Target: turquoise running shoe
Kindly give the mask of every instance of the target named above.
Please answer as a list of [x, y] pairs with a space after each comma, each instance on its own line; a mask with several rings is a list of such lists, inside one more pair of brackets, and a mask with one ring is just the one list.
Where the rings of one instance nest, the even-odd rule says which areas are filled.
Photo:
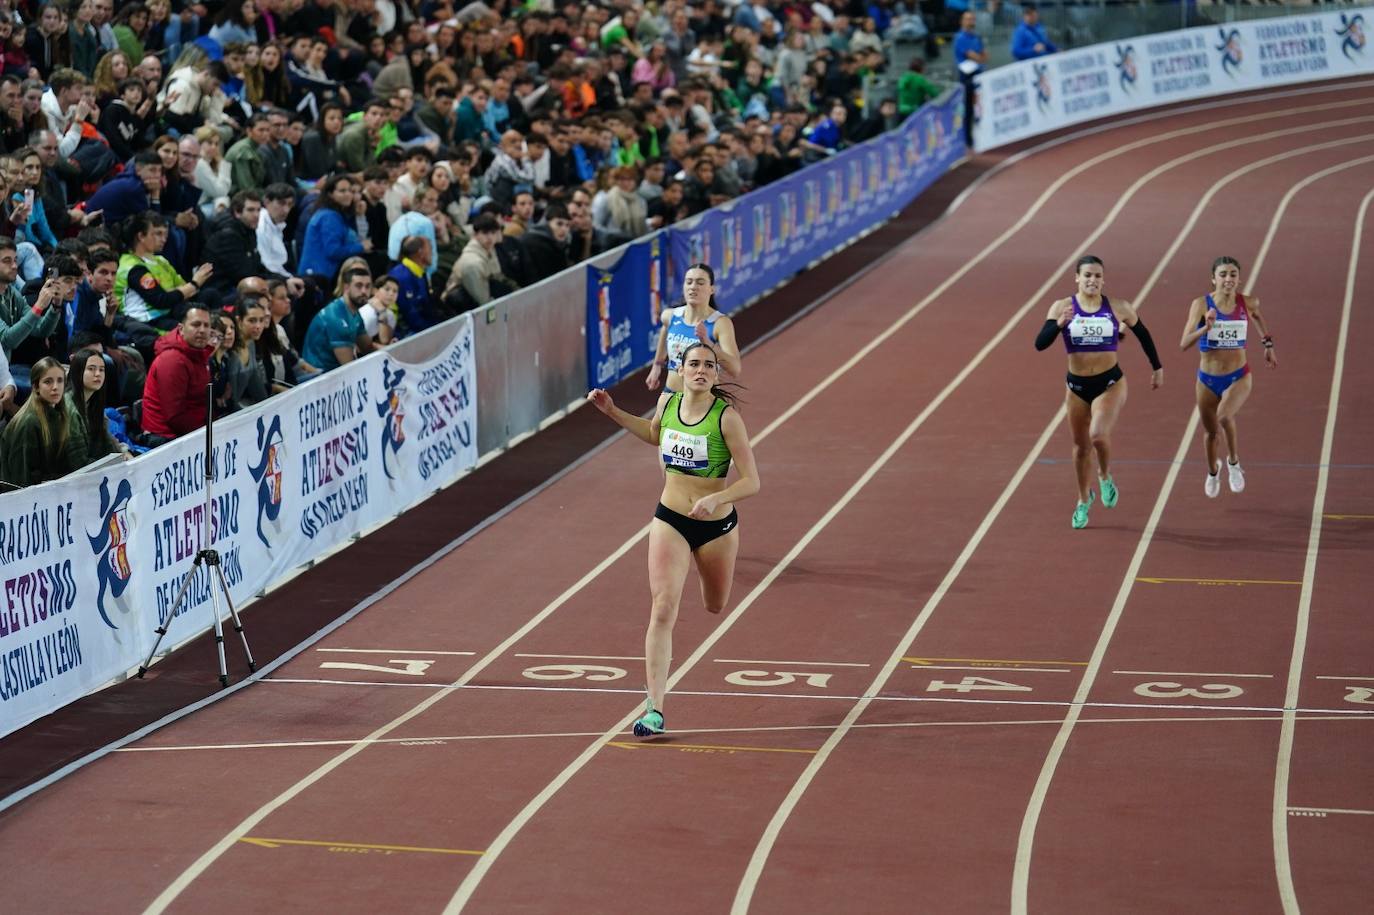
[[1088, 525], [1089, 510], [1095, 499], [1095, 495], [1090, 489], [1088, 501], [1084, 502], [1080, 502], [1076, 503], [1076, 507], [1071, 521], [1073, 529], [1082, 529]]
[[1108, 508], [1112, 508], [1116, 506], [1119, 494], [1112, 478], [1109, 474], [1108, 476], [1099, 478], [1099, 486], [1104, 507]]
[[652, 700], [646, 700], [646, 713], [633, 724], [633, 734], [637, 737], [645, 738], [665, 733], [665, 725], [663, 715], [653, 707]]

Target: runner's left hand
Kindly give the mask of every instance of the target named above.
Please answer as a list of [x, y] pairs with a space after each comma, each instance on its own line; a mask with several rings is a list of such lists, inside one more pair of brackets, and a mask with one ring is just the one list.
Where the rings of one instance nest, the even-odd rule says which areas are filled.
[[1271, 345], [1270, 347], [1264, 347], [1264, 359], [1269, 368], [1274, 369], [1278, 367], [1278, 361], [1274, 350]]
[[719, 494], [712, 494], [703, 497], [697, 501], [687, 515], [693, 519], [702, 520], [707, 520], [718, 509], [720, 501]]

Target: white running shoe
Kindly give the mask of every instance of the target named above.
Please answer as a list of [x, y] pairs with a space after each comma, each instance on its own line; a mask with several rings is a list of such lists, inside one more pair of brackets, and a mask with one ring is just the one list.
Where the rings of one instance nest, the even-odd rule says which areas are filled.
[[1227, 465], [1228, 475], [1228, 485], [1231, 492], [1235, 493], [1239, 493], [1243, 491], [1245, 487], [1245, 478], [1243, 470], [1238, 462], [1234, 463], [1228, 461]]
[[1204, 492], [1208, 498], [1215, 498], [1219, 496], [1220, 492], [1220, 463], [1219, 461], [1213, 472], [1207, 476], [1204, 488]]

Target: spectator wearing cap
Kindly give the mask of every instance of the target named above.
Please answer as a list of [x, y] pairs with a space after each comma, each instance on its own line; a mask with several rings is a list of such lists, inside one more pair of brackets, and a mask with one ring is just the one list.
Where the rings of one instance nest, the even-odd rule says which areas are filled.
[[1040, 23], [1038, 10], [1034, 3], [1023, 3], [1022, 8], [1022, 20], [1013, 33], [1011, 44], [1012, 56], [1018, 61], [1031, 59], [1055, 53], [1059, 50], [1050, 40], [1043, 25]]

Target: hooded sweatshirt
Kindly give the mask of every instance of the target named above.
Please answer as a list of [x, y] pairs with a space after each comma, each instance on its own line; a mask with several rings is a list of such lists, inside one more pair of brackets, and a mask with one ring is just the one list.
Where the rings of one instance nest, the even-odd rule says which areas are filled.
[[143, 428], [146, 432], [166, 438], [174, 438], [203, 427], [206, 420], [206, 386], [210, 383], [209, 361], [213, 347], [193, 348], [187, 343], [179, 327], [158, 340], [154, 347], [155, 358], [148, 371], [144, 391]]

